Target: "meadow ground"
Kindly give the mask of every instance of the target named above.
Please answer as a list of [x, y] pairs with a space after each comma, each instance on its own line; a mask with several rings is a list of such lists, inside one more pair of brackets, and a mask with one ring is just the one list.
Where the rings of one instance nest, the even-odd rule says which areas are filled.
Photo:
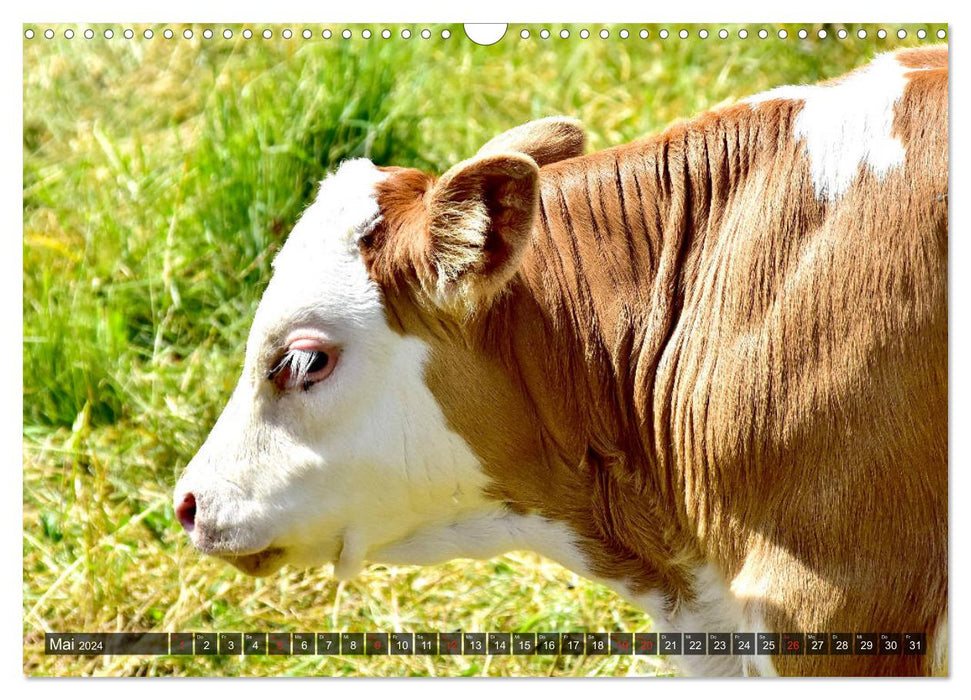
[[646, 675], [671, 672], [664, 660], [650, 657], [138, 657], [44, 657], [44, 631], [648, 631], [652, 621], [612, 593], [536, 556], [517, 553], [489, 562], [456, 562], [433, 568], [371, 566], [356, 582], [338, 586], [323, 570], [283, 572], [256, 580], [194, 552], [173, 517], [170, 489], [212, 425], [238, 377], [247, 329], [269, 272], [270, 261], [324, 173], [343, 158], [366, 155], [378, 163], [421, 167], [440, 172], [510, 126], [551, 114], [576, 115], [587, 125], [590, 150], [620, 144], [703, 110], [777, 85], [832, 78], [891, 48], [937, 41], [935, 24], [922, 42], [911, 25], [906, 39], [876, 36], [877, 27], [848, 27], [844, 40], [828, 25], [828, 36], [798, 40], [795, 26], [749, 26], [746, 40], [731, 26], [729, 39], [675, 36], [660, 40], [657, 25], [643, 41], [637, 25], [626, 40], [613, 25], [606, 40], [593, 25], [590, 38], [559, 39], [560, 26], [544, 41], [535, 25], [528, 40], [512, 25], [499, 45], [479, 48], [464, 38], [461, 26], [434, 28], [426, 41], [413, 26], [411, 39], [361, 35], [323, 39], [318, 25], [311, 40], [282, 38], [280, 25], [264, 40], [261, 25], [251, 40], [235, 25], [233, 39], [203, 39], [201, 25], [167, 40], [158, 26], [152, 39], [122, 37], [122, 25], [106, 40], [100, 25], [90, 40], [74, 25], [74, 39], [41, 37], [24, 41], [23, 596], [24, 674], [32, 675]]

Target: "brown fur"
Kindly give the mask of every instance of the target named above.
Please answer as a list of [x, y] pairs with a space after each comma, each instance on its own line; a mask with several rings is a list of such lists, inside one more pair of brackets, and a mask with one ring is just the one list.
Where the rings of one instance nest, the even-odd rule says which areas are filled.
[[582, 155], [584, 151], [585, 135], [578, 120], [562, 117], [550, 117], [544, 119], [536, 120], [509, 130], [487, 142], [479, 151], [477, 155], [516, 152], [530, 156], [539, 166]]
[[[893, 129], [906, 148], [906, 164], [881, 180], [865, 170], [835, 204], [815, 198], [806, 157], [790, 130], [802, 102], [778, 100], [717, 110], [633, 144], [549, 164], [540, 170], [540, 212], [514, 277], [461, 318], [444, 314], [427, 301], [436, 243], [429, 213], [436, 181], [415, 170], [393, 170], [378, 195], [385, 221], [364, 248], [369, 270], [384, 292], [390, 320], [400, 332], [421, 336], [433, 347], [426, 379], [454, 429], [468, 441], [492, 479], [492, 495], [515, 509], [563, 521], [579, 534], [597, 575], [665, 593], [673, 612], [693, 601], [692, 567], [709, 561], [738, 586], [739, 600], [772, 631], [927, 632], [929, 643], [947, 608], [947, 51], [938, 48], [900, 52], [903, 64], [916, 68], [897, 110]], [[815, 675], [916, 675], [930, 672], [929, 656], [776, 656], [779, 673]]]

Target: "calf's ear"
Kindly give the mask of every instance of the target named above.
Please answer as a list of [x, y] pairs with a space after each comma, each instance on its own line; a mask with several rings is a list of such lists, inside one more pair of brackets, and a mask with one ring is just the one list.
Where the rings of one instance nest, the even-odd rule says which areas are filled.
[[435, 272], [437, 300], [441, 306], [470, 312], [487, 303], [503, 289], [515, 272], [519, 261], [531, 238], [539, 201], [539, 171], [535, 160], [521, 153], [496, 153], [472, 158], [454, 166], [441, 177], [431, 191], [428, 202], [430, 243], [429, 260]]
[[478, 155], [485, 155], [502, 152], [518, 152], [528, 155], [541, 167], [548, 164], [583, 154], [585, 137], [581, 122], [573, 118], [561, 116], [554, 116], [528, 122], [502, 133], [489, 141], [479, 150]]

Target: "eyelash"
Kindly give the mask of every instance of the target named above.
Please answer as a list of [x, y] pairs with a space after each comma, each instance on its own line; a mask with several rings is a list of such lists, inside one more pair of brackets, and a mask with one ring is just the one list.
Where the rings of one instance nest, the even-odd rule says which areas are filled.
[[[306, 392], [316, 381], [306, 378], [310, 375], [326, 369], [332, 358], [324, 351], [296, 350], [291, 349], [287, 351], [280, 360], [267, 375], [267, 379], [274, 382], [280, 390], [287, 390], [300, 386]], [[321, 357], [323, 358], [323, 364], [315, 368]]]

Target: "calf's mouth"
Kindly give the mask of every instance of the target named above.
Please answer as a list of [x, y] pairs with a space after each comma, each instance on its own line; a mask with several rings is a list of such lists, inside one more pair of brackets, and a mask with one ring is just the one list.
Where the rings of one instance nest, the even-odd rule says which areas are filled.
[[253, 576], [265, 576], [278, 570], [283, 564], [284, 549], [279, 547], [270, 547], [258, 552], [242, 555], [220, 554], [219, 557], [244, 573]]

